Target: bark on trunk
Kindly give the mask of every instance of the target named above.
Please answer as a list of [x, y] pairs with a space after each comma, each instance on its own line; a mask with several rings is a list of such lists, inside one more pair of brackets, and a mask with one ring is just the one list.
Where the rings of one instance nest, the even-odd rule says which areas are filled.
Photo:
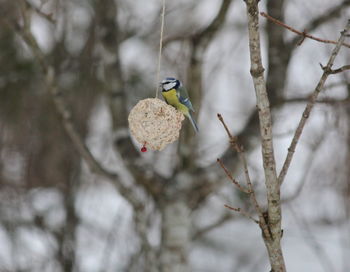
[[269, 237], [263, 235], [264, 240], [269, 256], [271, 267], [271, 271], [276, 272], [286, 271], [281, 246], [281, 238], [282, 234], [281, 223], [282, 218], [280, 196], [280, 185], [277, 178], [276, 167], [273, 145], [272, 128], [272, 124], [269, 99], [268, 98], [264, 76], [264, 69], [262, 64], [259, 27], [259, 17], [258, 0], [246, 0], [248, 20], [249, 46], [250, 51], [251, 69], [250, 71], [252, 76], [256, 94], [262, 144], [262, 149], [263, 165], [265, 176], [265, 181], [267, 192], [268, 207], [267, 208], [266, 219], [270, 234]]
[[162, 210], [162, 245], [160, 251], [160, 271], [165, 272], [185, 272], [189, 271], [188, 260], [188, 250], [189, 246], [191, 221], [189, 215], [190, 211], [184, 200], [176, 200], [165, 204]]
[[271, 271], [269, 272], [282, 272], [286, 271], [283, 254], [280, 242], [281, 242], [281, 239], [277, 239], [271, 240], [264, 239], [265, 245], [267, 249], [271, 266]]

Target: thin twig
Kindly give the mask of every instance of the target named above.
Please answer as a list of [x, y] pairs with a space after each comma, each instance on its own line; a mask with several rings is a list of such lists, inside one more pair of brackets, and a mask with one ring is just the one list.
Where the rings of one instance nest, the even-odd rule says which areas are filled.
[[[305, 38], [309, 38], [323, 43], [337, 44], [337, 42], [332, 40], [323, 39], [307, 34], [305, 30], [303, 31], [296, 30], [296, 29], [282, 22], [263, 12], [260, 12], [260, 15], [275, 23], [276, 24], [281, 26], [289, 30], [294, 33], [298, 34], [298, 35], [302, 36], [302, 40], [297, 44], [300, 45]], [[342, 44], [340, 45], [350, 48], [350, 44], [342, 42]]]
[[251, 191], [241, 186], [237, 180], [235, 180], [228, 170], [224, 165], [222, 161], [218, 158], [217, 157], [217, 161], [224, 171], [227, 176], [232, 182], [233, 184], [237, 186], [238, 189], [242, 192], [249, 194], [250, 192]]
[[239, 145], [236, 137], [231, 134], [221, 114], [217, 114], [217, 116], [220, 121], [223, 125], [225, 129], [230, 140], [230, 143], [233, 148], [238, 154], [243, 165], [245, 176], [246, 182], [248, 186], [251, 193], [254, 194], [253, 189], [253, 187], [250, 178], [248, 167], [244, 152], [243, 148]]
[[[343, 1], [339, 3], [334, 5], [329, 9], [328, 9], [317, 16], [311, 19], [303, 29], [307, 29], [309, 31], [307, 32], [311, 32], [333, 19], [340, 18], [341, 14], [341, 12], [347, 8], [350, 4], [350, 0], [343, 0]], [[294, 38], [289, 41], [288, 40], [287, 46], [296, 44], [299, 38], [299, 36], [295, 36], [295, 38]]]
[[242, 215], [250, 219], [255, 222], [255, 223], [259, 225], [259, 221], [255, 219], [249, 214], [241, 210], [241, 208], [236, 208], [225, 204], [224, 207], [225, 207], [236, 212], [237, 212]]
[[302, 133], [307, 120], [314, 106], [319, 93], [320, 93], [327, 79], [330, 74], [335, 59], [338, 54], [343, 43], [344, 42], [346, 33], [350, 30], [350, 20], [348, 20], [345, 30], [341, 32], [341, 35], [336, 46], [333, 50], [327, 64], [323, 70], [323, 73], [314, 91], [311, 95], [309, 101], [306, 106], [303, 113], [298, 125], [291, 143], [288, 149], [288, 152], [282, 168], [280, 173], [278, 179], [279, 184], [282, 184], [284, 180], [291, 162], [297, 145]]
[[230, 141], [230, 143], [232, 147], [238, 154], [244, 170], [245, 178], [248, 188], [250, 192], [250, 198], [259, 217], [260, 225], [266, 237], [271, 237], [266, 220], [261, 209], [256, 197], [254, 189], [252, 185], [249, 173], [248, 166], [245, 156], [244, 149], [238, 144], [237, 137], [233, 136], [229, 130], [221, 114], [217, 114], [217, 116], [220, 121], [224, 127], [226, 131]]

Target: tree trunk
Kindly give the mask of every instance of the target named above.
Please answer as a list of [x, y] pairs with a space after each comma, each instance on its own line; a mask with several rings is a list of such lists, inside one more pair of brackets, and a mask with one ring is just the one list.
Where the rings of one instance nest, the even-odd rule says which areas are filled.
[[165, 272], [185, 272], [189, 271], [188, 260], [188, 250], [189, 246], [191, 221], [189, 216], [190, 212], [189, 208], [184, 200], [175, 200], [175, 201], [164, 203], [162, 210], [162, 242], [160, 252], [160, 271]]
[[263, 237], [268, 252], [271, 266], [271, 271], [276, 272], [281, 272], [286, 271], [281, 245], [281, 238], [282, 234], [281, 223], [282, 217], [280, 197], [280, 185], [277, 176], [275, 159], [273, 145], [272, 128], [272, 124], [269, 99], [267, 94], [266, 83], [264, 77], [264, 69], [262, 64], [259, 27], [259, 12], [257, 0], [246, 0], [248, 22], [249, 46], [251, 65], [250, 72], [252, 76], [256, 95], [259, 118], [261, 139], [262, 143], [262, 151], [263, 165], [265, 176], [265, 181], [267, 192], [267, 199], [268, 205], [266, 215], [266, 220], [269, 231], [269, 238], [264, 231]]
[[283, 254], [281, 246], [281, 239], [275, 239], [271, 241], [264, 239], [265, 245], [267, 249], [271, 266], [271, 272], [282, 272], [286, 271]]

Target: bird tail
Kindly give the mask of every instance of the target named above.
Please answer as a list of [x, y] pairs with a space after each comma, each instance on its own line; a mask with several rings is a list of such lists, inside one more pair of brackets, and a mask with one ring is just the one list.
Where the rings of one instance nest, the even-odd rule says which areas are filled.
[[188, 118], [190, 121], [196, 133], [200, 132], [199, 131], [198, 127], [195, 121], [191, 112], [190, 110], [188, 113]]

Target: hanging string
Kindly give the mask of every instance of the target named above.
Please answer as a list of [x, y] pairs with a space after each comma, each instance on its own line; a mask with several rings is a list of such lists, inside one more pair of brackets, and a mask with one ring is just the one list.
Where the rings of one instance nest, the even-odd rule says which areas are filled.
[[160, 80], [160, 72], [161, 62], [162, 50], [163, 38], [164, 26], [165, 8], [165, 0], [162, 0], [162, 6], [161, 23], [160, 36], [159, 47], [158, 64], [157, 69], [156, 86], [157, 84], [156, 94], [156, 98], [158, 98], [159, 88], [160, 88], [159, 84]]

